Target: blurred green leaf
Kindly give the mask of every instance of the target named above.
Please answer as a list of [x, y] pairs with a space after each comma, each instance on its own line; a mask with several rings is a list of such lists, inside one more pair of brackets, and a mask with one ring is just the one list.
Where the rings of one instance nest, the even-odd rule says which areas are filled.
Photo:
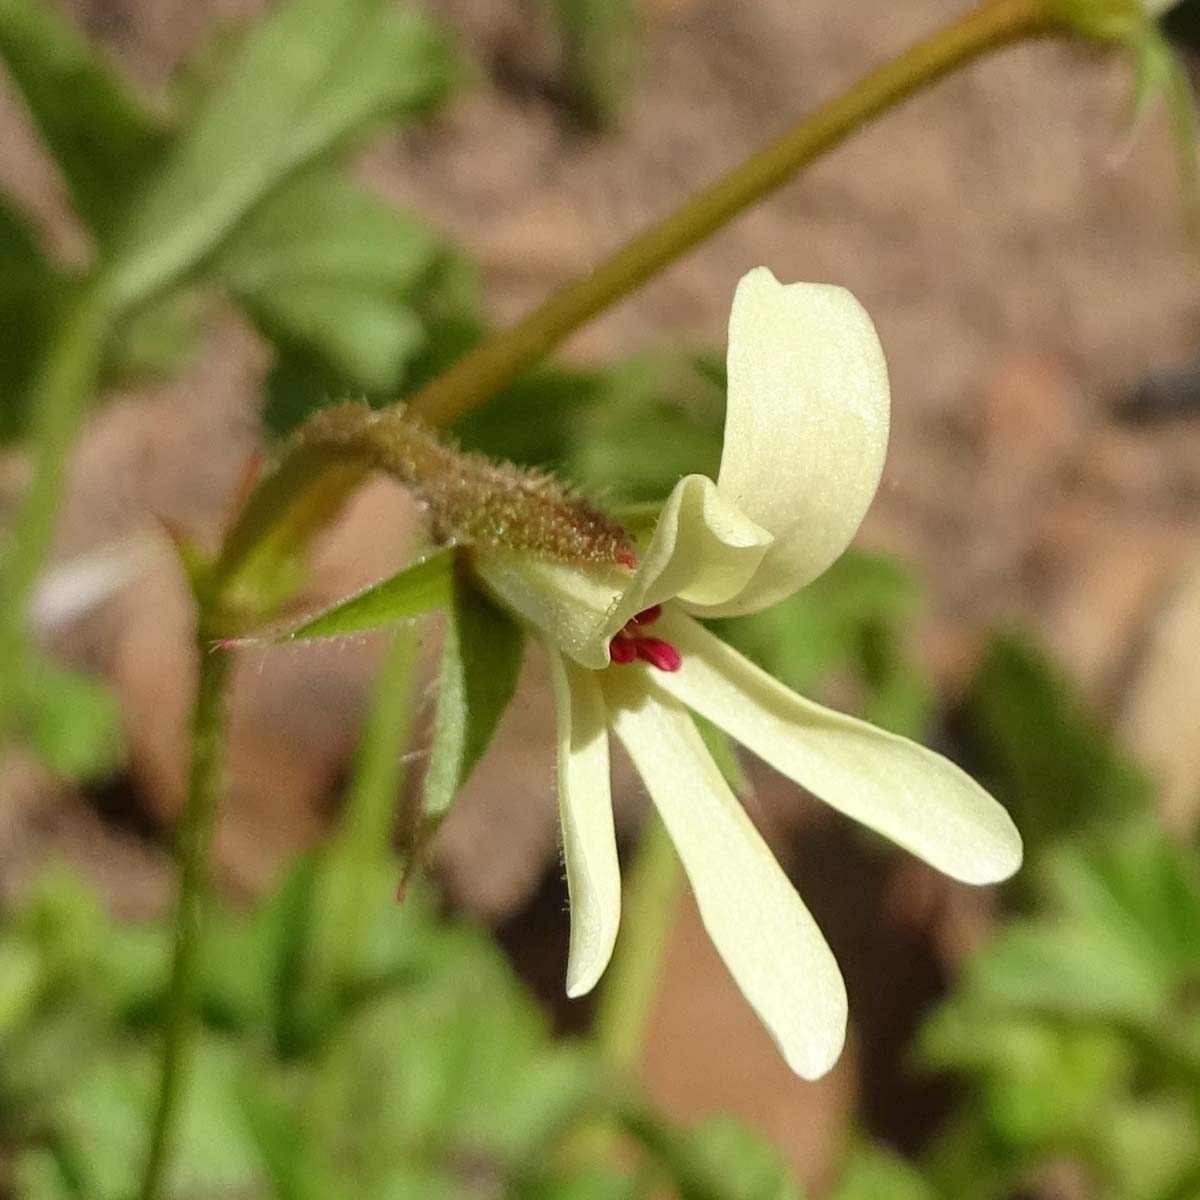
[[524, 634], [512, 620], [463, 577], [455, 577], [446, 627], [430, 764], [425, 783], [422, 815], [429, 828], [441, 821], [484, 754], [515, 691], [524, 651]]
[[37, 1002], [40, 978], [40, 956], [35, 948], [18, 938], [4, 938], [0, 943], [0, 1039], [2, 1039], [23, 1020]]
[[451, 603], [453, 588], [453, 550], [440, 550], [305, 621], [296, 628], [277, 635], [276, 642], [290, 642], [351, 635], [387, 628]]
[[165, 123], [145, 106], [99, 56], [77, 29], [43, 0], [0, 0], [0, 51], [69, 186], [78, 212], [96, 233], [107, 234], [120, 219], [131, 196], [160, 157], [169, 138]]
[[522, 1194], [522, 1200], [649, 1200], [653, 1193], [635, 1178], [612, 1169], [596, 1168], [585, 1168], [553, 1175], [529, 1185]]
[[23, 435], [27, 429], [29, 413], [28, 387], [34, 366], [47, 341], [49, 329], [56, 313], [60, 280], [43, 253], [32, 228], [22, 216], [0, 196], [0, 445]]
[[625, 1124], [629, 1131], [657, 1161], [670, 1177], [681, 1200], [800, 1200], [801, 1193], [780, 1156], [761, 1136], [737, 1119], [725, 1116], [713, 1117], [691, 1133], [682, 1134], [645, 1110], [624, 1113]]
[[973, 771], [1008, 808], [1022, 833], [1029, 861], [1065, 832], [1144, 810], [1151, 799], [1151, 787], [1144, 774], [1121, 754], [1111, 738], [1085, 710], [1069, 684], [1033, 646], [1017, 636], [1001, 635], [994, 638], [964, 700], [962, 715], [963, 733]]
[[413, 10], [395, 8], [388, 0], [289, 0], [253, 32], [225, 81], [178, 140], [115, 244], [109, 284], [119, 304], [142, 300], [171, 280], [179, 279], [220, 248], [244, 220], [285, 181], [334, 150], [375, 120], [425, 111], [446, 93], [455, 73], [447, 45], [426, 18]]
[[1065, 846], [1047, 858], [1043, 878], [1050, 902], [1080, 921], [1109, 930], [1140, 946], [1169, 972], [1175, 985], [1193, 976], [1200, 977], [1200, 863], [1193, 848], [1169, 838], [1154, 820], [1124, 822], [1106, 834]]
[[0, 680], [0, 725], [18, 729], [23, 739], [32, 744], [41, 759], [57, 772], [72, 779], [107, 774], [121, 763], [124, 752], [121, 711], [115, 698], [105, 684], [78, 673], [61, 668], [35, 655]]
[[321, 171], [296, 182], [260, 206], [222, 252], [217, 269], [268, 336], [285, 348], [302, 347], [318, 355], [333, 379], [344, 381], [327, 399], [342, 398], [349, 387], [377, 394], [398, 389], [404, 368], [425, 345], [424, 324], [411, 302], [439, 252], [434, 240], [420, 225], [331, 172]]
[[561, 34], [567, 83], [577, 110], [583, 119], [600, 128], [612, 126], [619, 120], [630, 89], [633, 57], [638, 21], [639, 0], [549, 0], [557, 19]]
[[828, 1196], [828, 1200], [936, 1200], [936, 1192], [914, 1166], [880, 1146], [861, 1143], [854, 1147], [843, 1165], [839, 1179]]

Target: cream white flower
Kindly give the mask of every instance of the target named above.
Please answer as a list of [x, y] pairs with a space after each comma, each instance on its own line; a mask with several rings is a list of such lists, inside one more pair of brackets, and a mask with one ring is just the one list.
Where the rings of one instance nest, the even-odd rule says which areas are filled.
[[635, 570], [588, 568], [496, 552], [473, 556], [475, 569], [489, 591], [542, 640], [549, 654], [556, 707], [562, 840], [572, 913], [567, 992], [576, 997], [593, 988], [609, 961], [619, 924], [620, 888], [609, 779], [609, 729], [628, 751], [680, 855], [707, 930], [734, 977], [794, 1070], [808, 1079], [820, 1076], [835, 1063], [844, 1041], [848, 1002], [838, 967], [814, 920], [712, 761], [687, 710], [699, 712], [759, 757], [833, 806], [957, 879], [979, 885], [1005, 879], [1021, 864], [1021, 839], [1005, 810], [956, 766], [920, 745], [804, 700], [736, 653], [693, 619], [754, 612], [783, 599], [821, 574], [849, 545], [879, 484], [888, 435], [889, 391], [883, 354], [870, 319], [848, 291], [814, 284], [781, 285], [761, 267], [744, 277], [737, 288], [729, 326], [727, 414], [723, 455], [717, 482], [696, 474], [678, 481]]

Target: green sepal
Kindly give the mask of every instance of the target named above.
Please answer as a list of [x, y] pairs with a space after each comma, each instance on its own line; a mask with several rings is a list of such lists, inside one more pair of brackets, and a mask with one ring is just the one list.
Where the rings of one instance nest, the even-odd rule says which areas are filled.
[[456, 574], [444, 642], [431, 757], [425, 784], [420, 841], [426, 840], [444, 816], [484, 754], [515, 691], [524, 652], [524, 634], [511, 618], [482, 594], [468, 577]]
[[283, 632], [272, 639], [276, 643], [319, 639], [361, 634], [390, 627], [451, 603], [452, 554], [451, 550], [441, 550], [413, 564], [307, 620], [297, 628]]

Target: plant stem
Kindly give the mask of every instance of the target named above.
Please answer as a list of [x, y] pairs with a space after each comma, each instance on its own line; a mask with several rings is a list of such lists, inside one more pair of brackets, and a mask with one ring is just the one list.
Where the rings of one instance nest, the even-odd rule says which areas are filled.
[[[410, 398], [409, 407], [434, 425], [447, 426], [515, 380], [585, 322], [639, 286], [644, 281], [884, 111], [989, 50], [1066, 27], [1052, 12], [1055, 0], [987, 0], [979, 8], [920, 42], [799, 122], [793, 128], [620, 249], [591, 272], [565, 285], [519, 324], [494, 335]], [[256, 488], [244, 510], [245, 519], [236, 522], [218, 560], [217, 576], [229, 578], [276, 529], [307, 508], [300, 501], [323, 477], [348, 464], [315, 458], [301, 436], [276, 469]]]
[[331, 982], [335, 991], [341, 988], [357, 962], [373, 888], [378, 880], [377, 868], [391, 859], [391, 840], [396, 821], [397, 798], [402, 790], [405, 770], [403, 753], [409, 742], [412, 720], [413, 680], [419, 629], [417, 621], [398, 628], [377, 676], [361, 739], [341, 828], [329, 854], [345, 869], [342, 888], [336, 892], [337, 909], [329, 924], [336, 943], [330, 947], [333, 965]]
[[202, 936], [210, 893], [210, 856], [220, 797], [227, 692], [231, 663], [229, 652], [213, 649], [202, 618], [197, 640], [199, 659], [197, 694], [191, 725], [191, 760], [186, 803], [179, 832], [178, 854], [180, 873], [174, 929], [174, 943], [161, 1062], [158, 1099], [139, 1200], [158, 1200], [162, 1194], [179, 1114], [179, 1106], [190, 1067], [197, 1014], [202, 961]]
[[70, 301], [58, 324], [30, 392], [32, 422], [31, 439], [34, 450], [33, 479], [17, 516], [11, 549], [3, 564], [0, 646], [4, 652], [0, 659], [8, 665], [23, 654], [28, 604], [52, 544], [66, 476], [69, 453], [97, 381], [107, 328], [106, 313], [94, 288], [88, 286]]
[[410, 407], [433, 424], [447, 426], [525, 372], [586, 321], [638, 287], [651, 276], [877, 116], [961, 66], [997, 47], [1050, 31], [1055, 25], [1048, 0], [991, 0], [917, 44], [805, 118], [657, 224], [631, 240], [594, 270], [567, 284], [514, 327], [489, 339], [410, 399]]
[[638, 1068], [660, 979], [665, 948], [675, 922], [683, 877], [676, 853], [661, 819], [651, 810], [644, 821], [623, 905], [622, 932], [602, 987], [592, 1032], [593, 1040], [607, 1063], [621, 1072], [635, 1073]]

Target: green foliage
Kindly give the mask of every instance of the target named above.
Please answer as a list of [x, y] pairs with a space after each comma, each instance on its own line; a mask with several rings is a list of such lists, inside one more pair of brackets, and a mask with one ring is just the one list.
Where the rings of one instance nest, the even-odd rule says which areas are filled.
[[1200, 1169], [1200, 1133], [1194, 1117], [1200, 1102], [1200, 992], [1200, 866], [1192, 849], [1175, 843], [1144, 818], [1063, 843], [1046, 855], [1040, 883], [1045, 912], [1003, 928], [968, 965], [960, 990], [928, 1024], [921, 1043], [928, 1062], [965, 1072], [976, 1090], [979, 1111], [949, 1138], [935, 1167], [944, 1181], [961, 1180], [990, 1160], [995, 1187], [972, 1195], [1001, 1195], [1040, 1165], [1066, 1153], [1089, 1169], [1101, 1197], [1123, 1200], [1159, 1197]]
[[432, 831], [448, 811], [490, 744], [502, 716], [514, 696], [526, 643], [522, 630], [464, 577], [454, 580], [452, 601], [448, 609], [430, 763], [426, 779], [422, 811], [427, 831]]
[[935, 1200], [936, 1192], [915, 1167], [879, 1146], [864, 1143], [853, 1148], [843, 1165], [839, 1179], [827, 1200]]
[[109, 284], [121, 305], [141, 300], [191, 271], [225, 245], [242, 224], [285, 183], [378, 120], [426, 110], [445, 93], [454, 76], [451, 61], [441, 39], [423, 17], [380, 0], [290, 0], [265, 21], [246, 42], [230, 72], [170, 150], [161, 168], [129, 215], [114, 245]]
[[167, 123], [143, 104], [93, 50], [73, 25], [41, 0], [0, 0], [0, 51], [69, 188], [78, 213], [99, 236], [110, 233], [123, 218], [130, 199], [160, 159], [170, 137]]
[[54, 315], [58, 278], [39, 246], [35, 233], [23, 217], [0, 197], [0, 446], [20, 436], [27, 427], [29, 415], [28, 386], [34, 367], [45, 347], [49, 328]]
[[23, 662], [7, 664], [0, 678], [0, 722], [30, 744], [45, 763], [63, 776], [82, 779], [115, 770], [122, 760], [124, 744], [119, 706], [105, 685], [84, 675], [58, 667], [36, 653]]
[[964, 731], [973, 772], [1007, 805], [1022, 833], [1030, 858], [1063, 833], [1145, 810], [1152, 792], [1143, 772], [1127, 760], [1046, 657], [1026, 640], [1005, 634], [994, 638], [965, 698], [963, 708]]
[[[338, 889], [362, 884], [324, 857], [300, 863], [268, 901], [248, 913], [220, 907], [211, 919], [202, 984], [203, 1030], [187, 1086], [179, 1145], [171, 1166], [171, 1195], [238, 1195], [468, 1198], [478, 1193], [561, 1200], [647, 1200], [662, 1193], [645, 1173], [580, 1159], [570, 1152], [573, 1131], [599, 1118], [646, 1127], [649, 1157], [680, 1196], [725, 1200], [779, 1200], [796, 1194], [778, 1161], [749, 1131], [722, 1121], [687, 1134], [634, 1106], [608, 1082], [587, 1046], [550, 1040], [544, 1021], [487, 935], [438, 916], [430, 896], [415, 888], [397, 905], [394, 865], [369, 869], [353, 959], [331, 1003], [314, 999], [329, 983], [313, 950], [323, 914]], [[109, 922], [87, 890], [69, 877], [51, 876], [0, 927], [0, 1176], [24, 1200], [121, 1200], [133, 1194], [144, 1146], [166, 982], [162, 969], [171, 935], [167, 923], [125, 927]]]
[[560, 32], [566, 81], [577, 112], [584, 121], [599, 127], [613, 126], [621, 116], [629, 89], [639, 12], [638, 0], [548, 0]]

